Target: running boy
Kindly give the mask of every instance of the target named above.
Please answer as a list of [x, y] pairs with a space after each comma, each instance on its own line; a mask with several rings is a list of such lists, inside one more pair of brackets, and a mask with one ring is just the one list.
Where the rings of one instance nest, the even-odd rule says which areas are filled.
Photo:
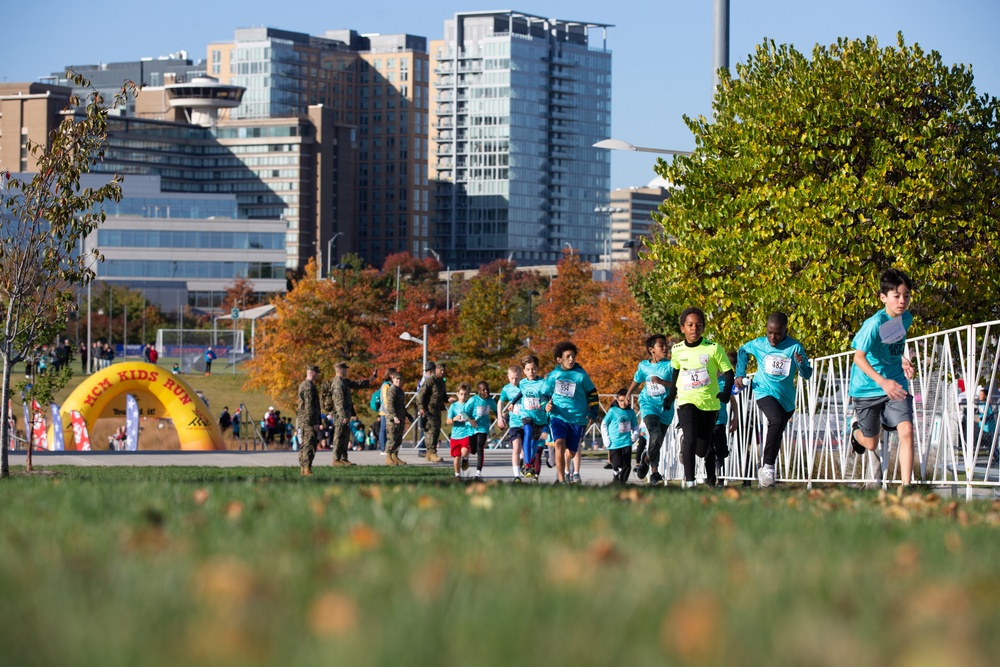
[[784, 432], [794, 413], [796, 393], [796, 375], [809, 380], [812, 372], [805, 350], [799, 341], [787, 335], [788, 316], [781, 312], [774, 312], [768, 317], [766, 334], [744, 344], [739, 348], [735, 374], [735, 386], [740, 388], [744, 387], [749, 356], [756, 358], [758, 368], [750, 386], [756, 397], [756, 403], [768, 422], [764, 446], [762, 466], [758, 473], [760, 487], [772, 487], [775, 482], [775, 465]]
[[470, 453], [477, 456], [477, 468], [474, 481], [482, 481], [482, 471], [484, 464], [485, 453], [491, 422], [491, 414], [497, 414], [497, 404], [490, 394], [489, 384], [481, 380], [477, 385], [477, 395], [470, 398], [466, 405], [466, 414], [472, 417], [472, 433], [470, 437]]
[[[556, 345], [554, 356], [558, 365], [546, 377], [546, 392], [552, 397], [545, 409], [550, 413], [550, 430], [555, 446], [555, 464], [558, 483], [564, 483], [568, 461], [566, 456], [567, 450], [572, 458], [578, 453], [584, 434], [589, 423], [598, 421], [598, 393], [591, 379], [583, 367], [576, 363], [577, 349], [573, 342], [563, 341]], [[575, 483], [581, 482], [578, 462], [577, 469], [570, 480]]]
[[644, 479], [651, 468], [650, 484], [657, 484], [664, 481], [659, 466], [662, 445], [668, 428], [674, 417], [673, 403], [666, 407], [664, 400], [670, 392], [674, 376], [674, 370], [671, 365], [667, 340], [663, 334], [655, 334], [646, 339], [645, 345], [650, 358], [640, 362], [628, 391], [629, 397], [643, 383], [643, 388], [639, 398], [639, 407], [648, 436], [646, 450], [639, 449], [636, 454], [638, 479]]
[[896, 429], [899, 440], [898, 453], [902, 485], [908, 485], [911, 480], [913, 461], [913, 420], [912, 397], [908, 390], [908, 380], [912, 377], [913, 369], [909, 359], [904, 357], [906, 336], [914, 318], [908, 310], [911, 299], [912, 282], [904, 272], [891, 267], [880, 274], [879, 298], [885, 307], [866, 320], [852, 342], [852, 347], [856, 350], [850, 378], [849, 393], [855, 407], [856, 421], [852, 426], [851, 442], [854, 452], [859, 454], [876, 449], [883, 424]]
[[614, 473], [613, 482], [625, 484], [631, 471], [632, 453], [632, 437], [639, 427], [637, 416], [630, 406], [629, 395], [629, 390], [622, 388], [616, 394], [616, 404], [611, 406], [604, 417], [601, 427], [602, 438], [605, 446], [609, 451], [609, 455]]
[[[667, 399], [668, 405], [676, 395], [678, 426], [682, 432], [682, 445], [681, 454], [685, 477], [684, 488], [695, 487], [695, 456], [703, 458], [709, 453], [721, 399], [729, 401], [734, 379], [733, 368], [723, 348], [718, 344], [703, 338], [705, 326], [705, 315], [699, 308], [689, 307], [682, 312], [679, 321], [684, 340], [672, 347], [671, 361], [673, 368], [679, 372], [676, 383]], [[721, 391], [717, 385], [720, 374], [725, 380]]]
[[497, 424], [500, 429], [506, 431], [501, 444], [510, 444], [512, 451], [512, 468], [515, 480], [521, 480], [521, 463], [523, 436], [523, 425], [521, 417], [521, 402], [522, 396], [518, 386], [521, 380], [522, 371], [518, 365], [512, 365], [507, 370], [508, 383], [501, 390], [498, 402], [498, 417]]
[[551, 397], [546, 388], [546, 380], [538, 376], [539, 360], [535, 355], [525, 355], [521, 360], [525, 377], [517, 384], [522, 396], [520, 403], [520, 413], [523, 429], [523, 474], [527, 477], [539, 478], [541, 467], [541, 452], [547, 453], [547, 445], [539, 444], [542, 439], [543, 431], [549, 420], [545, 407]]
[[455, 477], [461, 479], [461, 472], [468, 469], [468, 457], [470, 449], [470, 437], [472, 433], [471, 418], [466, 412], [466, 404], [469, 399], [471, 388], [469, 384], [463, 383], [458, 387], [457, 400], [449, 405], [446, 423], [452, 426], [450, 437], [450, 451], [453, 458]]

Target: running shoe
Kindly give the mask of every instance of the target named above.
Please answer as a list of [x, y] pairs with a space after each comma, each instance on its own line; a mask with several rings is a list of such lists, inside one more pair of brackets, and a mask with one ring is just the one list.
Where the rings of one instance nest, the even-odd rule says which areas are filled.
[[554, 467], [552, 462], [550, 460], [550, 456], [548, 447], [547, 446], [543, 448], [542, 459], [546, 467], [550, 468]]
[[850, 438], [852, 448], [855, 453], [859, 455], [865, 453], [865, 449], [856, 439], [853, 432], [859, 428], [857, 422], [853, 422], [851, 427], [851, 431]]
[[636, 467], [635, 471], [637, 478], [641, 480], [645, 479], [650, 469], [650, 464], [648, 459], [644, 454], [642, 459]]
[[463, 458], [462, 461], [461, 465], [461, 469], [463, 472], [468, 470], [469, 466], [469, 462], [468, 458]]
[[578, 473], [574, 473], [572, 476], [572, 483], [577, 484], [583, 483], [582, 482], [581, 475]]
[[761, 488], [771, 487], [775, 485], [775, 470], [773, 466], [763, 465], [758, 472], [759, 484]]
[[663, 484], [664, 479], [660, 473], [657, 471], [651, 474], [649, 478], [649, 484], [654, 486]]

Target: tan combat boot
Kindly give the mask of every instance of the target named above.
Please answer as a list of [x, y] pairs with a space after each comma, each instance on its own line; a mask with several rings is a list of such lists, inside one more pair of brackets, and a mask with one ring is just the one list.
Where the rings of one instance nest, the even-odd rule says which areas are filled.
[[425, 458], [426, 462], [431, 463], [438, 463], [444, 460], [435, 452], [437, 451], [433, 451], [427, 450]]
[[312, 476], [312, 471], [310, 466], [300, 466], [300, 476]]

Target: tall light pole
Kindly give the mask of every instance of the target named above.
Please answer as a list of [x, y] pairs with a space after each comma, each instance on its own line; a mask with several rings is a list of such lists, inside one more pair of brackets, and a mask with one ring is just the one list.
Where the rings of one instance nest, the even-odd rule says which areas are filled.
[[336, 232], [328, 242], [327, 247], [327, 255], [326, 270], [327, 276], [329, 279], [331, 269], [332, 247], [336, 240], [340, 236], [344, 234], [340, 232]]
[[427, 366], [428, 352], [428, 325], [423, 325], [422, 330], [423, 338], [418, 338], [413, 336], [408, 332], [404, 332], [399, 335], [400, 339], [422, 345], [422, 357], [423, 361], [421, 371], [422, 373]]
[[[450, 266], [446, 266], [446, 311], [450, 311]], [[440, 264], [443, 264], [439, 254], [432, 249], [425, 245], [423, 250], [432, 254]]]
[[616, 139], [606, 139], [593, 144], [593, 147], [611, 150], [618, 150], [638, 152], [643, 152], [672, 155], [689, 156], [694, 153], [691, 151], [687, 151], [647, 147], [635, 146], [627, 142]]
[[615, 213], [619, 213], [626, 212], [627, 209], [609, 206], [599, 206], [594, 208], [594, 212], [599, 213], [604, 213], [608, 214], [608, 225], [607, 234], [605, 240], [605, 249], [607, 265], [607, 270], [610, 271], [612, 267], [611, 254], [611, 243], [613, 232], [613, 217]]

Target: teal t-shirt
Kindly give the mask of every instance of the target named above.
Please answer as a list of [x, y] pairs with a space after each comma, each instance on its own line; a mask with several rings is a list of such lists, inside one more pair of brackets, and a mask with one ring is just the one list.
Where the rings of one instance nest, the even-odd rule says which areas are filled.
[[[453, 420], [452, 428], [450, 437], [453, 439], [460, 439], [468, 437], [473, 434], [473, 417], [467, 410], [470, 400], [463, 403], [456, 401], [449, 406], [447, 415], [448, 419]], [[464, 421], [454, 421], [458, 415], [463, 415]]]
[[552, 410], [550, 414], [551, 418], [558, 418], [568, 424], [587, 425], [589, 414], [588, 395], [596, 393], [596, 388], [588, 374], [578, 363], [571, 370], [565, 370], [559, 365], [546, 376], [546, 392], [551, 396]]
[[673, 403], [669, 409], [664, 409], [663, 402], [671, 387], [648, 381], [649, 377], [656, 377], [672, 383], [674, 376], [674, 370], [670, 361], [666, 359], [656, 363], [646, 360], [640, 362], [633, 378], [634, 382], [644, 384], [638, 400], [641, 413], [645, 416], [657, 416], [660, 422], [664, 424], [669, 424], [673, 421], [674, 412]]
[[499, 397], [499, 402], [505, 405], [510, 403], [511, 405], [506, 414], [506, 418], [511, 428], [517, 428], [522, 426], [521, 410], [522, 406], [518, 398], [522, 396], [521, 392], [517, 385], [509, 383], [502, 388]]
[[[795, 408], [796, 384], [795, 380], [797, 373], [805, 379], [811, 378], [812, 370], [803, 346], [795, 339], [787, 336], [776, 346], [772, 346], [765, 335], [743, 344], [739, 349], [735, 377], [745, 377], [750, 355], [756, 359], [758, 367], [752, 382], [755, 398], [770, 397], [775, 398], [785, 411], [792, 412]], [[800, 354], [803, 358], [801, 365], [795, 361], [795, 354]]]
[[[906, 335], [912, 323], [912, 314], [907, 310], [898, 318], [890, 318], [884, 308], [866, 320], [852, 342], [852, 349], [864, 351], [868, 361], [876, 372], [883, 377], [897, 382], [908, 392], [909, 386], [901, 362], [905, 349]], [[876, 398], [886, 395], [883, 389], [871, 378], [853, 364], [850, 377], [849, 396], [860, 398]]]
[[632, 432], [639, 429], [637, 416], [631, 408], [623, 409], [614, 404], [607, 412], [602, 422], [604, 429], [607, 434], [608, 449], [617, 449], [632, 446]]
[[491, 398], [484, 399], [477, 395], [471, 397], [466, 403], [465, 413], [473, 418], [472, 433], [488, 433], [492, 422], [491, 413], [496, 413], [497, 407], [496, 401]]
[[537, 425], [544, 425], [548, 423], [548, 414], [545, 410], [545, 406], [550, 399], [550, 395], [546, 389], [546, 382], [544, 378], [539, 377], [534, 380], [522, 379], [517, 387], [522, 395], [520, 402], [520, 418], [523, 425], [525, 419]]

